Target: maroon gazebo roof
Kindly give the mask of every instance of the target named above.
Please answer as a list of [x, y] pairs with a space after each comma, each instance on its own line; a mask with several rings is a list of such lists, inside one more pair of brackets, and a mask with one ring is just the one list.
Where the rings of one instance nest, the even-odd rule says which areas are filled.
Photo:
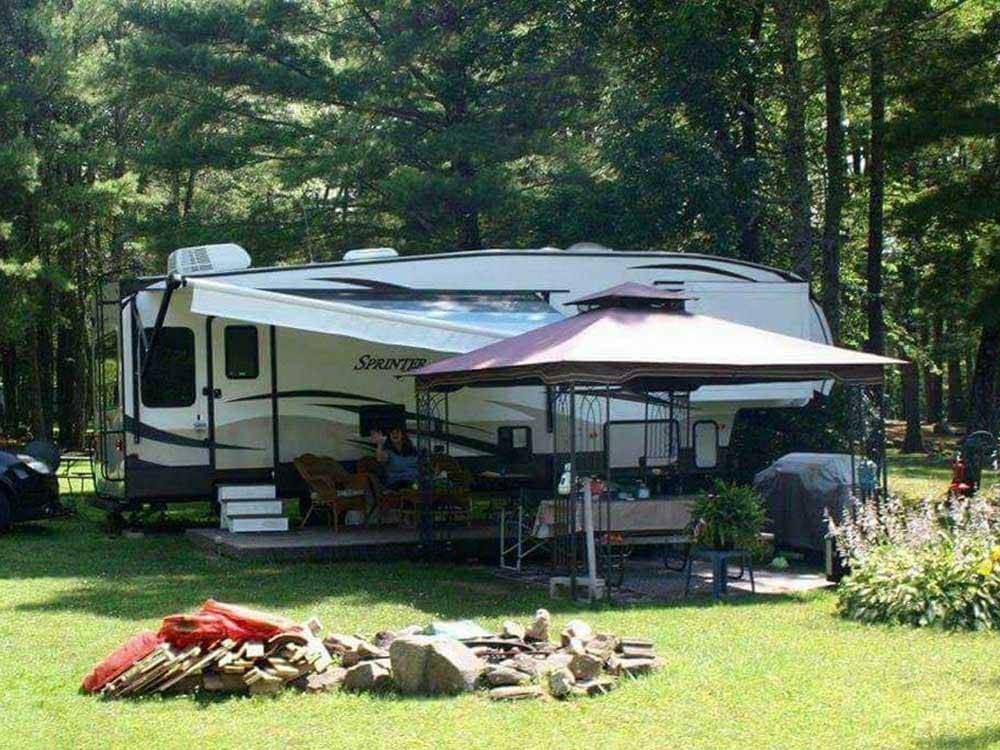
[[[557, 322], [424, 367], [414, 372], [421, 389], [473, 385], [578, 383], [640, 386], [646, 390], [692, 390], [701, 385], [804, 381], [834, 379], [855, 383], [876, 384], [883, 381], [883, 368], [903, 361], [805, 340], [670, 307], [656, 306], [656, 302], [678, 298], [671, 293], [634, 283], [581, 298], [575, 302], [597, 307]], [[644, 307], [634, 304], [645, 297], [650, 304]]]

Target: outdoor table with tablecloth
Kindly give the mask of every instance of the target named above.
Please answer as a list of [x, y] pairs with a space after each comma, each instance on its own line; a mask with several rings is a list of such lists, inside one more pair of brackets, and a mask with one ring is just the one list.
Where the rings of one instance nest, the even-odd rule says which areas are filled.
[[[601, 503], [600, 511], [595, 509], [595, 515], [599, 515], [600, 520], [595, 522], [605, 531], [633, 535], [649, 535], [681, 532], [686, 529], [690, 521], [693, 498], [684, 496], [636, 500], [611, 500], [607, 504]], [[541, 540], [553, 537], [552, 528], [555, 522], [555, 500], [544, 500], [539, 505], [533, 529], [533, 536]], [[577, 507], [577, 531], [583, 531], [583, 508]]]

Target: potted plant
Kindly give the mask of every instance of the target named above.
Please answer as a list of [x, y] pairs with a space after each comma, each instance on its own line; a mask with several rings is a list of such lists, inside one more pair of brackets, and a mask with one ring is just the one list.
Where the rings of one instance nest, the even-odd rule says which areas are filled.
[[692, 533], [697, 546], [714, 551], [749, 550], [755, 548], [765, 523], [765, 512], [762, 498], [752, 487], [716, 480], [712, 491], [700, 493], [692, 508], [693, 529]]

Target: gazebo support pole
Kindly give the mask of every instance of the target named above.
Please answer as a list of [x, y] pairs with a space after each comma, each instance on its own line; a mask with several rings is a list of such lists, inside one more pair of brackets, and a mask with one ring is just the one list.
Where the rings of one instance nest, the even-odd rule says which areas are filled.
[[578, 520], [576, 499], [577, 485], [576, 424], [575, 389], [575, 383], [570, 383], [568, 387], [569, 406], [570, 470], [569, 508], [570, 574], [570, 598], [575, 601], [577, 594], [577, 532], [576, 525]]
[[586, 481], [582, 488], [582, 493], [584, 520], [584, 529], [587, 558], [587, 568], [589, 579], [589, 601], [594, 602], [597, 598], [597, 576], [596, 553], [594, 534], [593, 502], [591, 481]]
[[847, 399], [848, 415], [848, 430], [849, 440], [851, 496], [854, 497], [857, 491], [856, 484], [856, 473], [857, 471], [855, 454], [856, 450], [856, 429], [857, 425], [855, 409], [855, 400], [859, 386], [853, 385], [845, 385]]
[[888, 475], [886, 445], [886, 405], [885, 386], [884, 381], [879, 387], [879, 464], [882, 477], [882, 492], [883, 502], [888, 496]]
[[419, 382], [416, 389], [417, 442], [418, 454], [419, 536], [421, 544], [428, 553], [435, 554], [437, 550], [432, 549], [434, 538], [430, 457], [429, 453], [433, 444], [430, 433], [432, 419], [430, 415], [432, 394], [431, 389], [420, 387]]
[[611, 464], [610, 441], [611, 405], [611, 386], [607, 384], [605, 394], [605, 421], [603, 429], [604, 447], [604, 487], [603, 494], [599, 501], [599, 506], [603, 511], [603, 519], [601, 523], [604, 566], [605, 596], [610, 602], [611, 596], [612, 564], [611, 514], [610, 502], [611, 498]]

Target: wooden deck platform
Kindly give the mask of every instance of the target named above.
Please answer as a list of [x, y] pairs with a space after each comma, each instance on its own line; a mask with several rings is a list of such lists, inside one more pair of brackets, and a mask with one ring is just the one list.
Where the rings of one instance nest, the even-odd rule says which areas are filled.
[[[260, 533], [233, 533], [217, 528], [189, 529], [185, 534], [196, 547], [228, 557], [243, 559], [278, 560], [376, 560], [418, 558], [422, 552], [418, 530], [407, 528], [384, 527], [380, 528], [355, 528], [341, 529], [336, 532], [326, 528], [309, 528], [284, 532]], [[442, 536], [449, 544], [447, 550], [457, 558], [477, 558], [484, 561], [493, 560], [498, 556], [499, 527], [494, 525], [452, 527], [440, 530]]]

